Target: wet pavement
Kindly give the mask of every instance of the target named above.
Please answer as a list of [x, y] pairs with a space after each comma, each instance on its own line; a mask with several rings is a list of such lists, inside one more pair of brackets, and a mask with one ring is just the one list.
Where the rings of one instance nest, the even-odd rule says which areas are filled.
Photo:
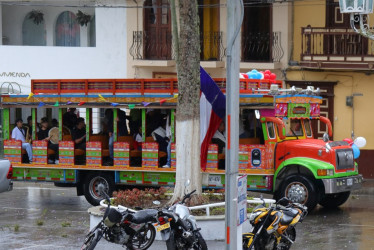
[[[13, 192], [0, 193], [0, 250], [7, 249], [79, 249], [90, 225], [87, 210], [91, 205], [82, 197], [77, 197], [75, 188], [56, 187], [50, 183], [15, 182]], [[297, 226], [297, 240], [291, 249], [374, 249], [374, 181], [365, 183], [365, 188], [351, 196], [347, 203], [335, 210], [325, 210], [321, 206], [309, 214], [303, 223]], [[121, 247], [101, 240], [96, 249], [124, 249]], [[224, 242], [220, 241], [208, 242], [209, 249], [224, 249]], [[154, 243], [150, 249], [165, 249], [165, 243], [159, 241]]]

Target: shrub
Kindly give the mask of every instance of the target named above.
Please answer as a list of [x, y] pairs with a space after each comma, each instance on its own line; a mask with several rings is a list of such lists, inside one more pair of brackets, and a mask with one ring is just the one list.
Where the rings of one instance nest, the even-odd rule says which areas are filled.
[[136, 188], [132, 189], [118, 191], [113, 193], [113, 197], [115, 197], [114, 202], [113, 202], [115, 206], [120, 205], [132, 208], [138, 207], [145, 208], [154, 206], [152, 202], [156, 200], [163, 201], [165, 201], [167, 198], [165, 194], [167, 192], [167, 188], [162, 187], [158, 189], [153, 189], [153, 188], [141, 190]]

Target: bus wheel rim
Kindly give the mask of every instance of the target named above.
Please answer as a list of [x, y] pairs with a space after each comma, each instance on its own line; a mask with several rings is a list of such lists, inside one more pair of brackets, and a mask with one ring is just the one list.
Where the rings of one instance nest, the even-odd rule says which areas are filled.
[[90, 181], [89, 185], [89, 189], [90, 195], [96, 199], [100, 199], [104, 198], [99, 194], [98, 186], [99, 184], [103, 184], [104, 186], [104, 190], [107, 194], [109, 191], [109, 184], [106, 179], [99, 176], [97, 176]]
[[306, 186], [303, 183], [299, 182], [291, 182], [287, 187], [285, 192], [285, 196], [293, 202], [303, 204], [305, 204], [308, 199], [308, 190]]

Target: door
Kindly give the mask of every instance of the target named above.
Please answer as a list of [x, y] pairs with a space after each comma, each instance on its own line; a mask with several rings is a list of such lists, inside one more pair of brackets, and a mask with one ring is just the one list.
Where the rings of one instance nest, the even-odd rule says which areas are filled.
[[170, 6], [168, 0], [146, 0], [144, 4], [144, 34], [143, 38], [144, 44], [144, 58], [151, 60], [171, 60], [171, 48], [172, 44], [171, 27], [171, 23]]
[[354, 33], [348, 33], [342, 34], [341, 32], [334, 34], [334, 29], [351, 29], [350, 22], [350, 14], [343, 14], [340, 12], [339, 1], [337, 0], [326, 0], [326, 28], [330, 28], [330, 32], [324, 36], [324, 46], [325, 54], [330, 55], [363, 55], [367, 54], [368, 46], [368, 39], [361, 36], [361, 35]]
[[271, 62], [272, 60], [272, 18], [272, 5], [258, 0], [244, 0], [244, 17], [242, 27], [242, 61], [247, 62]]
[[[321, 116], [327, 117], [331, 122], [334, 128], [334, 87], [338, 82], [324, 82], [302, 81], [285, 81], [289, 86], [293, 86], [304, 89], [308, 86], [314, 86], [314, 88], [320, 88], [322, 100], [322, 104], [320, 106], [320, 110]], [[324, 133], [328, 133], [328, 129], [326, 125], [318, 119], [312, 119], [312, 126], [313, 134], [314, 138], [318, 139], [322, 139]], [[330, 140], [334, 140], [331, 137]]]

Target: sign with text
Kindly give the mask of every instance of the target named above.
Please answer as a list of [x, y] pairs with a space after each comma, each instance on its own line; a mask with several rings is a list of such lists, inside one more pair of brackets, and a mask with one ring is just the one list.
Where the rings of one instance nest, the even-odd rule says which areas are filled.
[[237, 225], [239, 226], [244, 222], [247, 220], [247, 175], [243, 175], [243, 176], [238, 177], [237, 186], [237, 210], [238, 208], [237, 215]]

